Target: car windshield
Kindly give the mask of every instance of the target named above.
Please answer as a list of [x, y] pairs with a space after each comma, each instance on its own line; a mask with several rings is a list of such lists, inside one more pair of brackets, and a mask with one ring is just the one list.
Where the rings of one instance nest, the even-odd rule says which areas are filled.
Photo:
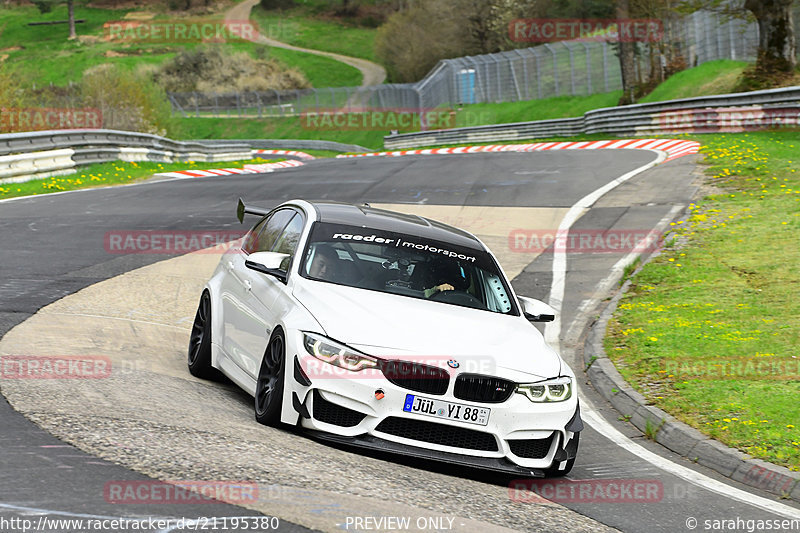
[[314, 280], [494, 312], [518, 315], [505, 280], [492, 256], [481, 250], [394, 232], [347, 225], [317, 222], [312, 229], [300, 269], [301, 276]]

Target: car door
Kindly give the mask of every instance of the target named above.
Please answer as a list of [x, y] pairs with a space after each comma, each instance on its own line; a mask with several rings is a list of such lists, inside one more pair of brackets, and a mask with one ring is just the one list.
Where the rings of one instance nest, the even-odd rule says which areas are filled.
[[272, 250], [286, 226], [296, 215], [295, 209], [285, 208], [270, 214], [257, 224], [244, 240], [241, 249], [229, 254], [224, 265], [227, 272], [222, 282], [221, 289], [224, 323], [222, 344], [226, 355], [242, 370], [251, 375], [253, 370], [249, 367], [255, 354], [262, 355], [271, 329], [264, 311], [264, 305], [269, 305], [269, 294], [263, 295], [257, 301], [253, 295], [253, 282], [259, 283], [261, 274], [251, 270], [245, 266], [246, 257], [251, 253]]
[[[254, 345], [247, 350], [247, 360], [244, 364], [244, 368], [252, 377], [256, 378], [267, 343], [274, 328], [289, 310], [291, 306], [292, 297], [286, 284], [274, 276], [248, 269], [247, 277], [251, 282], [250, 298], [247, 302], [252, 314], [261, 318], [263, 322], [259, 324], [262, 333], [262, 337], [259, 344]], [[286, 225], [270, 251], [287, 254], [279, 269], [288, 274], [295, 257], [300, 239], [305, 223], [305, 218], [300, 212], [296, 212]]]

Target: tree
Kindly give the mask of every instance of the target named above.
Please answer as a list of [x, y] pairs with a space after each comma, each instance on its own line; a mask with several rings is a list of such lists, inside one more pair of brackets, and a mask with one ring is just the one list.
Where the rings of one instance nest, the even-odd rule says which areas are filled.
[[757, 69], [767, 74], [778, 72], [784, 72], [791, 73], [796, 66], [796, 45], [791, 10], [792, 0], [746, 0], [744, 8], [751, 12], [756, 18], [759, 30], [759, 46], [757, 64]]
[[[634, 102], [636, 86], [634, 56], [634, 49], [635, 43], [625, 39], [620, 39], [618, 46], [619, 58], [622, 78], [623, 94], [619, 102], [620, 105], [626, 105]], [[617, 0], [616, 11], [617, 20], [626, 20], [630, 18], [630, 10], [628, 0]]]
[[797, 65], [795, 56], [796, 46], [791, 9], [793, 0], [744, 0], [744, 4], [727, 0], [683, 0], [681, 10], [688, 12], [704, 9], [715, 11], [734, 17], [746, 17], [748, 12], [755, 18], [759, 31], [759, 45], [755, 70], [761, 78], [767, 79], [773, 76], [791, 73]]
[[[66, 0], [68, 15], [68, 19], [69, 31], [68, 40], [73, 40], [77, 39], [74, 9], [74, 0]], [[42, 14], [51, 12], [54, 6], [62, 2], [64, 0], [35, 0], [34, 3], [38, 9]]]

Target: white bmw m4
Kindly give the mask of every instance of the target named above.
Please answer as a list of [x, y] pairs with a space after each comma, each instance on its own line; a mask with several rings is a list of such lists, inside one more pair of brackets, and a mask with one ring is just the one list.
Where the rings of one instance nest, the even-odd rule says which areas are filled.
[[573, 372], [530, 322], [553, 320], [554, 312], [546, 303], [516, 295], [494, 256], [478, 238], [464, 231], [429, 219], [360, 205], [294, 200], [269, 210], [245, 206], [240, 199], [237, 215], [254, 214], [261, 218], [236, 246], [226, 252], [202, 293], [189, 344], [188, 367], [196, 377], [212, 378], [220, 372], [255, 397], [255, 420], [266, 425], [295, 424], [318, 438], [348, 445], [532, 477], [566, 475], [574, 465], [582, 423]]

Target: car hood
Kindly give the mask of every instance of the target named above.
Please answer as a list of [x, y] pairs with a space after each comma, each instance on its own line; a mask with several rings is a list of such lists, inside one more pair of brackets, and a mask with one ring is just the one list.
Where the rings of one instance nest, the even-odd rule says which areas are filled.
[[294, 295], [319, 323], [328, 337], [369, 354], [387, 358], [401, 358], [441, 367], [458, 364], [460, 371], [502, 376], [519, 382], [555, 377], [564, 372], [561, 359], [545, 342], [540, 332], [522, 318], [408, 297], [314, 281], [306, 280], [294, 287]]

